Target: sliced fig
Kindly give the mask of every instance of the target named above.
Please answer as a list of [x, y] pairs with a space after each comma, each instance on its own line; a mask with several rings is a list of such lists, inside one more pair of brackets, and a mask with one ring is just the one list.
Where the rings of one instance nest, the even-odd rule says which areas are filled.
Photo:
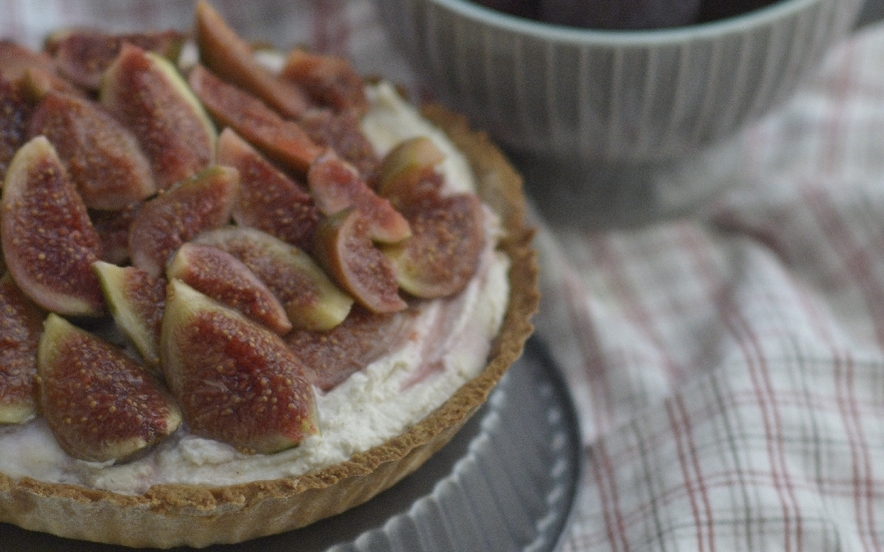
[[142, 450], [152, 447], [176, 431], [182, 420], [179, 408], [160, 382], [121, 350], [54, 314], [50, 314], [46, 321], [38, 352], [38, 369], [40, 380], [40, 401], [41, 409], [49, 427], [62, 449], [74, 458], [96, 462], [125, 460]]
[[28, 69], [34, 67], [42, 69], [51, 73], [55, 73], [55, 67], [53, 59], [47, 53], [36, 51], [8, 40], [0, 39], [0, 77], [10, 81], [15, 81], [23, 77]]
[[244, 264], [232, 255], [215, 247], [203, 244], [185, 243], [178, 250], [168, 267], [166, 274], [169, 280], [176, 279], [180, 280], [196, 290], [280, 334], [286, 334], [292, 327], [285, 310], [278, 300], [262, 281]]
[[298, 445], [304, 437], [318, 433], [315, 400], [311, 386], [305, 378], [300, 362], [279, 336], [203, 295], [178, 280], [171, 280], [169, 288], [161, 339], [162, 363], [167, 381], [180, 404], [189, 427], [196, 434], [230, 444], [242, 451], [269, 454]]
[[235, 169], [216, 165], [204, 170], [195, 176], [143, 205], [131, 223], [129, 237], [129, 250], [133, 265], [144, 270], [154, 277], [159, 277], [164, 271], [167, 263], [180, 245], [202, 232], [217, 228], [228, 223], [239, 188], [239, 173]]
[[375, 360], [404, 342], [409, 336], [414, 310], [408, 310], [382, 314], [372, 313], [356, 305], [345, 320], [338, 326], [327, 332], [295, 330], [283, 338], [302, 362], [307, 378], [313, 385], [326, 392], [332, 389], [356, 372], [361, 370]]
[[129, 259], [129, 230], [135, 216], [142, 206], [142, 201], [128, 205], [122, 209], [113, 211], [93, 210], [88, 212], [93, 225], [99, 235], [102, 246], [101, 260], [118, 265], [126, 263]]
[[393, 267], [390, 261], [371, 241], [368, 234], [368, 223], [357, 209], [347, 209], [321, 221], [318, 229], [314, 247], [314, 255], [320, 264], [345, 291], [349, 292], [360, 305], [375, 313], [393, 312], [405, 309], [407, 305], [399, 295]]
[[342, 160], [332, 150], [328, 150], [313, 162], [307, 176], [307, 181], [317, 207], [324, 215], [329, 216], [350, 208], [355, 208], [361, 213], [366, 224], [369, 237], [374, 241], [386, 243], [395, 243], [408, 237], [411, 233], [408, 222], [400, 213], [393, 208], [389, 201], [375, 194], [352, 166]]
[[31, 67], [26, 70], [24, 75], [20, 80], [27, 99], [33, 103], [37, 103], [49, 92], [54, 91], [82, 98], [88, 97], [84, 91], [68, 81], [47, 70], [37, 67]]
[[430, 138], [421, 136], [405, 140], [396, 146], [385, 155], [376, 174], [376, 189], [378, 194], [388, 199], [398, 208], [415, 201], [419, 201], [422, 196], [438, 194], [441, 184], [435, 173], [436, 166], [445, 159], [445, 155]]
[[355, 167], [363, 180], [370, 181], [377, 169], [380, 161], [374, 147], [362, 131], [359, 119], [351, 112], [335, 112], [329, 109], [313, 109], [305, 112], [297, 121], [314, 143], [323, 148], [331, 148], [346, 161]]
[[37, 367], [37, 348], [43, 329], [44, 312], [22, 293], [9, 275], [5, 274], [0, 280], [0, 424], [15, 424], [22, 423], [36, 416], [38, 400]]
[[215, 149], [216, 131], [212, 122], [175, 67], [167, 59], [124, 42], [119, 55], [105, 73], [100, 93], [100, 102], [128, 128], [134, 133], [151, 164], [157, 188], [163, 190], [182, 180], [189, 178], [212, 163]]
[[404, 291], [421, 298], [433, 298], [449, 296], [463, 290], [477, 269], [484, 244], [483, 208], [478, 197], [470, 194], [459, 194], [445, 197], [439, 197], [434, 201], [427, 200], [412, 206], [404, 212], [410, 222], [413, 234], [409, 239], [383, 249], [385, 254], [395, 265], [396, 280]]
[[156, 191], [150, 165], [140, 148], [135, 136], [99, 105], [87, 99], [57, 92], [49, 91], [36, 107], [29, 125], [29, 137], [45, 135], [53, 145], [66, 168], [69, 176], [87, 207], [95, 209], [116, 210], [153, 195]]
[[127, 337], [138, 351], [148, 368], [154, 371], [159, 371], [159, 343], [166, 288], [166, 280], [152, 276], [145, 271], [132, 266], [123, 267], [97, 260], [92, 266], [100, 281], [109, 310], [117, 326]]
[[20, 87], [0, 75], [0, 127], [0, 184], [2, 184], [9, 164], [17, 151], [26, 141], [28, 123], [30, 119], [33, 109]]
[[201, 62], [221, 78], [242, 89], [250, 92], [285, 117], [294, 118], [301, 114], [309, 105], [307, 95], [295, 84], [279, 78], [257, 62], [250, 45], [236, 34], [217, 11], [205, 0], [197, 3], [195, 12], [196, 24], [196, 38]]
[[240, 192], [233, 210], [233, 219], [240, 225], [259, 229], [303, 249], [310, 248], [320, 216], [311, 196], [301, 186], [276, 168], [232, 129], [226, 128], [220, 135], [218, 145], [218, 163], [237, 168], [240, 174]]
[[288, 53], [280, 74], [282, 78], [298, 84], [311, 98], [316, 103], [339, 112], [349, 111], [358, 117], [367, 112], [368, 104], [365, 93], [365, 82], [346, 59], [330, 55], [313, 54], [301, 48], [295, 48]]
[[294, 328], [317, 330], [328, 330], [342, 322], [346, 317], [353, 303], [353, 298], [343, 292], [305, 252], [270, 235], [255, 229], [243, 227], [228, 227], [205, 233], [195, 238], [193, 242], [213, 246], [229, 253], [241, 261], [259, 277], [282, 303]]
[[305, 173], [313, 161], [322, 151], [296, 122], [284, 119], [254, 96], [220, 79], [204, 67], [198, 65], [191, 70], [188, 79], [190, 86], [220, 126], [229, 126], [268, 157], [288, 169], [300, 174]]
[[0, 205], [0, 240], [8, 269], [18, 286], [36, 303], [47, 310], [74, 316], [94, 316], [102, 314], [104, 307], [103, 296], [97, 279], [89, 267], [101, 254], [101, 243], [98, 235], [91, 223], [85, 206], [67, 176], [65, 169], [54, 148], [45, 137], [39, 136], [27, 142], [14, 157], [7, 173]]
[[118, 56], [124, 43], [128, 43], [147, 51], [151, 51], [169, 59], [176, 59], [183, 45], [185, 37], [183, 33], [171, 30], [161, 32], [112, 34], [96, 30], [68, 30], [51, 36], [49, 48], [52, 52], [59, 73], [77, 85], [86, 89], [95, 91], [99, 90], [104, 72]]

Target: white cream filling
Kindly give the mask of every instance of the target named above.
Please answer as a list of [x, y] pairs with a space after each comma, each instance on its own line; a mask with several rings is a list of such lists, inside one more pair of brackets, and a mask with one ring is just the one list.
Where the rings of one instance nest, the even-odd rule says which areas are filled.
[[[339, 462], [382, 443], [420, 421], [484, 368], [492, 339], [498, 334], [508, 300], [508, 258], [492, 248], [500, 225], [489, 210], [487, 218], [488, 247], [476, 276], [463, 293], [453, 300], [428, 302], [418, 317], [411, 339], [353, 376], [327, 394], [316, 394], [321, 435], [309, 437], [297, 447], [274, 455], [246, 455], [225, 444], [191, 435], [181, 431], [142, 457], [124, 464], [98, 464], [74, 460], [59, 448], [42, 418], [17, 426], [0, 426], [0, 471], [13, 478], [29, 477], [48, 482], [71, 483], [128, 494], [142, 493], [152, 485], [165, 483], [227, 485], [303, 474]], [[364, 121], [364, 131], [381, 154], [402, 140], [417, 135], [429, 135], [448, 156], [441, 168], [453, 192], [474, 189], [474, 180], [468, 162], [441, 131], [422, 118], [416, 110], [402, 100], [391, 85], [383, 83], [368, 89], [371, 108]], [[413, 382], [427, 354], [439, 355], [437, 369]], [[440, 319], [449, 325], [441, 343], [434, 329]], [[452, 317], [450, 309], [458, 310]]]

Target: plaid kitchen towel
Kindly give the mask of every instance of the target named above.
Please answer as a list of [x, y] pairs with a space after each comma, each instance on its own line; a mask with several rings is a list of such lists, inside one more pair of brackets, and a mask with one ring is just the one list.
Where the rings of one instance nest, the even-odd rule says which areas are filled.
[[[739, 162], [732, 182], [722, 194], [683, 217], [626, 229], [588, 230], [537, 217], [543, 297], [537, 328], [566, 374], [581, 417], [587, 473], [573, 524], [563, 546], [566, 551], [848, 551], [884, 549], [884, 29], [872, 26], [833, 51], [819, 73], [789, 103], [743, 133], [734, 144]], [[381, 74], [418, 91], [421, 85], [385, 34], [369, 1], [293, 0], [278, 2], [213, 1], [246, 36], [268, 38], [281, 48], [296, 43], [350, 57], [362, 73]], [[97, 17], [85, 5], [104, 5], [96, 21], [116, 28], [189, 26], [192, 2], [175, 0], [44, 1], [0, 0], [0, 34], [35, 45], [60, 22], [94, 23]]]

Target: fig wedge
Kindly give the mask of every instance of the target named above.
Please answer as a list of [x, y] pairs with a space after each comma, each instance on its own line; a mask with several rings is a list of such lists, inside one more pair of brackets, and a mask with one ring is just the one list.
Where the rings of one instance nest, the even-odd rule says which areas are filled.
[[251, 46], [236, 34], [217, 11], [206, 0], [200, 0], [197, 4], [195, 12], [195, 34], [201, 62], [222, 79], [253, 94], [284, 117], [295, 118], [308, 108], [309, 102], [306, 93], [293, 83], [280, 79], [256, 61]]
[[47, 48], [52, 51], [58, 73], [84, 89], [95, 91], [100, 90], [103, 73], [118, 56], [124, 43], [128, 43], [147, 51], [151, 51], [171, 60], [176, 60], [181, 50], [185, 37], [183, 33], [173, 30], [148, 33], [133, 33], [113, 34], [90, 29], [78, 30], [74, 29], [57, 33], [49, 38]]
[[147, 368], [159, 374], [159, 343], [166, 288], [166, 279], [154, 277], [142, 270], [132, 266], [123, 267], [97, 260], [92, 266], [101, 284], [109, 310], [117, 326], [135, 347], [144, 361]]
[[44, 312], [22, 293], [9, 275], [5, 274], [0, 280], [0, 425], [22, 423], [36, 416], [38, 400], [37, 367], [37, 348], [43, 329]]
[[110, 210], [121, 209], [134, 202], [142, 200], [154, 194], [156, 190], [150, 164], [142, 152], [134, 135], [117, 121], [112, 115], [90, 100], [50, 90], [43, 98], [34, 111], [29, 126], [29, 137], [44, 135], [52, 143], [65, 166], [71, 180], [88, 208]]
[[169, 280], [178, 279], [211, 298], [239, 312], [247, 317], [279, 334], [286, 334], [292, 327], [285, 310], [278, 300], [262, 281], [244, 264], [232, 255], [215, 247], [196, 243], [185, 243], [180, 247], [167, 268], [166, 275]]
[[374, 241], [386, 243], [396, 243], [410, 236], [411, 232], [408, 222], [391, 204], [388, 200], [375, 194], [353, 167], [341, 159], [332, 150], [328, 150], [313, 162], [307, 176], [307, 181], [317, 207], [327, 217], [347, 209], [354, 208], [360, 212], [365, 222], [369, 238]]
[[373, 146], [363, 132], [360, 125], [360, 119], [350, 112], [335, 112], [329, 109], [312, 109], [301, 116], [297, 121], [312, 141], [322, 148], [329, 148], [333, 150], [356, 169], [362, 179], [368, 182], [372, 181], [380, 161], [378, 155]]
[[398, 286], [391, 261], [369, 240], [368, 223], [357, 209], [347, 209], [323, 220], [318, 227], [313, 253], [319, 263], [345, 291], [351, 294], [360, 305], [375, 313], [385, 313], [398, 311], [407, 308], [407, 304], [398, 294]]
[[415, 310], [406, 310], [393, 313], [374, 314], [359, 306], [355, 306], [344, 322], [327, 332], [295, 330], [283, 338], [302, 362], [308, 380], [315, 386], [325, 392], [329, 391], [345, 380], [354, 373], [363, 369], [370, 363], [407, 340], [410, 332]]
[[467, 285], [478, 267], [485, 240], [483, 206], [475, 195], [459, 194], [420, 202], [404, 210], [414, 234], [405, 241], [383, 248], [384, 253], [392, 262], [395, 268], [396, 280], [402, 289], [415, 297], [426, 298], [446, 297], [459, 292]]
[[296, 122], [284, 119], [254, 96], [222, 80], [205, 68], [199, 65], [190, 70], [188, 81], [193, 90], [219, 125], [234, 128], [237, 133], [271, 159], [298, 174], [304, 174], [312, 162], [322, 151]]
[[157, 188], [164, 190], [209, 166], [214, 160], [216, 133], [215, 127], [203, 108], [175, 67], [167, 59], [124, 42], [119, 55], [105, 73], [100, 93], [100, 102], [136, 136], [152, 167]]
[[347, 317], [354, 300], [341, 290], [314, 261], [311, 257], [301, 250], [259, 230], [243, 227], [228, 227], [205, 233], [194, 239], [194, 243], [210, 245], [229, 253], [241, 261], [264, 282], [283, 305], [294, 328], [316, 330], [328, 330], [342, 322]]
[[129, 248], [132, 264], [154, 277], [162, 275], [169, 260], [180, 245], [202, 232], [223, 226], [229, 222], [239, 188], [239, 174], [236, 169], [216, 165], [205, 170], [145, 204], [136, 215], [130, 227]]
[[295, 83], [306, 92], [315, 103], [339, 112], [350, 112], [358, 117], [364, 114], [368, 109], [368, 103], [365, 93], [365, 82], [346, 59], [330, 55], [313, 54], [301, 48], [294, 48], [288, 54], [280, 74], [281, 78]]
[[0, 74], [0, 114], [4, 114], [0, 118], [0, 187], [5, 177], [9, 164], [17, 151], [26, 141], [28, 123], [30, 119], [33, 109], [19, 86], [4, 78]]
[[218, 143], [218, 163], [238, 169], [240, 176], [240, 192], [232, 214], [234, 220], [240, 225], [259, 229], [303, 249], [310, 248], [320, 216], [311, 197], [304, 188], [276, 168], [232, 129], [226, 128], [220, 135]]
[[22, 78], [29, 68], [36, 67], [51, 73], [55, 73], [55, 65], [53, 59], [47, 53], [33, 50], [5, 39], [0, 39], [0, 77], [12, 82]]
[[119, 210], [110, 211], [98, 210], [90, 210], [89, 215], [93, 225], [99, 235], [102, 246], [101, 260], [118, 265], [124, 265], [129, 259], [129, 230], [135, 216], [143, 205], [142, 201], [129, 205]]
[[419, 136], [401, 142], [387, 153], [382, 160], [376, 175], [375, 185], [378, 194], [390, 200], [395, 207], [399, 209], [424, 197], [438, 195], [442, 183], [435, 173], [436, 167], [445, 159], [445, 155], [429, 137]]
[[298, 445], [304, 437], [318, 433], [315, 400], [311, 386], [306, 380], [299, 361], [279, 336], [203, 295], [178, 280], [171, 280], [169, 287], [161, 339], [162, 363], [170, 388], [179, 401], [187, 423], [194, 433], [229, 444], [242, 451], [270, 454]]
[[100, 239], [89, 218], [86, 207], [67, 176], [65, 169], [54, 148], [45, 137], [40, 136], [29, 141], [18, 151], [9, 166], [0, 203], [0, 241], [9, 272], [22, 291], [41, 307], [58, 313], [75, 316], [98, 316], [104, 312], [104, 299], [97, 279], [89, 266], [100, 257], [102, 251]]
[[51, 431], [62, 449], [74, 458], [95, 462], [120, 461], [155, 445], [176, 431], [182, 420], [179, 408], [163, 385], [123, 352], [92, 334], [73, 325], [58, 315], [49, 314], [38, 348], [38, 365], [41, 410]]

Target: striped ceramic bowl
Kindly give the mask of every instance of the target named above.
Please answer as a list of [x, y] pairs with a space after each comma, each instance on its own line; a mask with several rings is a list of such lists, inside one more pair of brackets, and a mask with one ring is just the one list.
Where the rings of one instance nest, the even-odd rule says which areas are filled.
[[639, 31], [602, 31], [560, 26], [524, 19], [488, 9], [468, 0], [375, 0], [386, 26], [443, 103], [465, 114], [511, 151], [564, 159], [630, 161], [673, 159], [732, 134], [785, 100], [817, 66], [830, 46], [850, 31], [864, 0], [782, 0], [744, 14], [710, 22], [666, 29]]

